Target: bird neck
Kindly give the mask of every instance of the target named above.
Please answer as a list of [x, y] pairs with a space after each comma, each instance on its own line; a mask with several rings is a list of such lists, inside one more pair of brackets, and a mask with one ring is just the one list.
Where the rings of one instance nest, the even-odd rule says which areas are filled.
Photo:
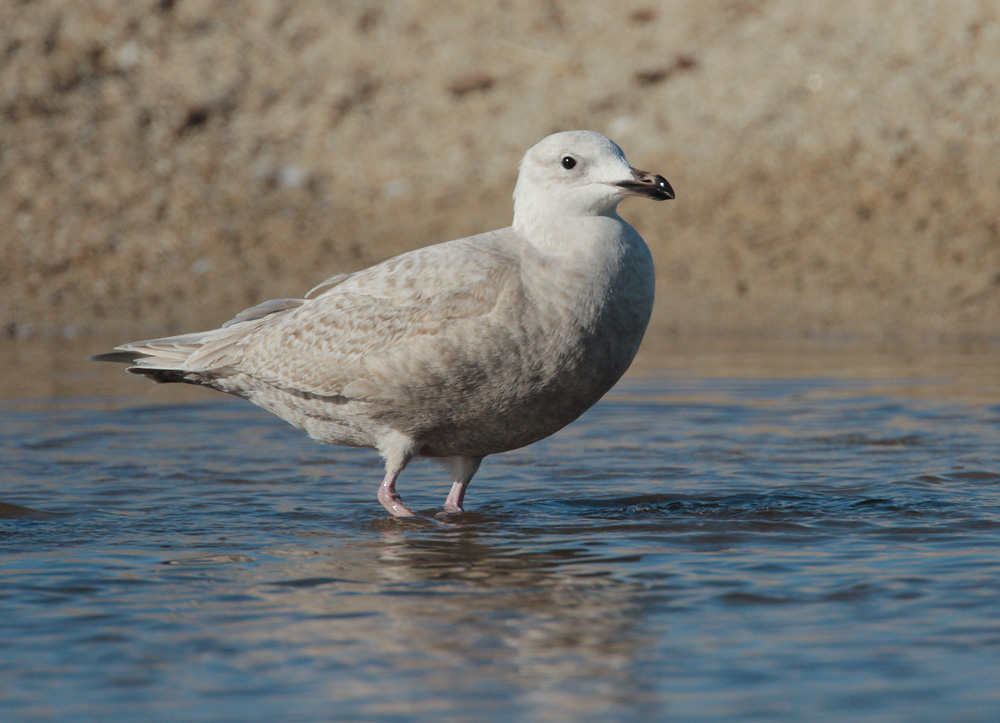
[[513, 229], [532, 246], [541, 251], [553, 254], [569, 253], [578, 256], [588, 256], [599, 251], [591, 246], [606, 246], [609, 239], [620, 239], [627, 225], [619, 216], [613, 208], [606, 214], [588, 214], [579, 216], [540, 214], [515, 214]]

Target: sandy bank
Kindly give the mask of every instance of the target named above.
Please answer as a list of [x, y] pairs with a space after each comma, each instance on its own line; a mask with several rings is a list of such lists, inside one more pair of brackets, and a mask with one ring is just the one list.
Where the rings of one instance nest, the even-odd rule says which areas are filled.
[[987, 0], [911, 0], [865, 1], [719, 0], [708, 2], [507, 2], [474, 7], [445, 2], [325, 3], [260, 0], [254, 3], [108, 0], [80, 3], [38, 0], [0, 5], [0, 324], [11, 335], [119, 332], [127, 338], [215, 325], [240, 308], [267, 297], [297, 295], [332, 273], [358, 268], [406, 249], [509, 224], [516, 165], [524, 149], [555, 129], [588, 128], [611, 135], [635, 164], [665, 174], [678, 193], [671, 204], [624, 203], [621, 210], [651, 243], [660, 282], [652, 331], [659, 336], [726, 335], [883, 339], [995, 338], [1000, 327], [1000, 102], [1000, 6]]

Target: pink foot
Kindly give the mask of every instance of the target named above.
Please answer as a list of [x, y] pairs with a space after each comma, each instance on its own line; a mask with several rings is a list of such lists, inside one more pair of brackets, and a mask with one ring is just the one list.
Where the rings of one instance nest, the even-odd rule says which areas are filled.
[[455, 482], [452, 487], [446, 500], [443, 505], [443, 511], [450, 513], [458, 513], [465, 512], [462, 505], [465, 491], [467, 485]]
[[378, 489], [377, 496], [379, 501], [388, 512], [394, 517], [411, 517], [416, 515], [402, 503], [401, 498], [394, 488], [395, 482], [395, 475], [388, 475]]
[[444, 511], [448, 513], [463, 513], [463, 501], [466, 490], [473, 476], [480, 466], [481, 458], [467, 457], [458, 457], [450, 459], [450, 464], [452, 468], [454, 482], [443, 505]]

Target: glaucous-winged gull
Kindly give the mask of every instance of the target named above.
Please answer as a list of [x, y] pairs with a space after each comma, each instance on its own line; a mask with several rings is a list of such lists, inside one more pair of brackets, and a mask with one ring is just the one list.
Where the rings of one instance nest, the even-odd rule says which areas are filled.
[[394, 516], [412, 516], [394, 488], [399, 474], [415, 455], [443, 459], [451, 468], [454, 481], [443, 507], [448, 512], [461, 512], [465, 490], [486, 455], [515, 449], [547, 437], [579, 417], [614, 385], [632, 362], [649, 321], [654, 295], [654, 269], [648, 248], [636, 230], [617, 215], [617, 204], [628, 194], [664, 201], [675, 196], [664, 177], [632, 168], [616, 143], [593, 131], [569, 131], [548, 136], [524, 154], [514, 192], [514, 219], [511, 227], [411, 251], [356, 273], [334, 276], [299, 299], [274, 299], [244, 311], [218, 329], [126, 344], [90, 359], [132, 363], [127, 371], [159, 381], [199, 384], [245, 398], [299, 428], [320, 442], [374, 448], [384, 458], [386, 474], [378, 490], [378, 500]]

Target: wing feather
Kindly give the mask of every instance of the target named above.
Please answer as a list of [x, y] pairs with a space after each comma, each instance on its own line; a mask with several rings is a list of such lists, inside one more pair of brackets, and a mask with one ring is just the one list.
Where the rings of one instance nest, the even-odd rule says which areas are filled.
[[252, 330], [242, 342], [241, 358], [235, 368], [273, 385], [324, 396], [342, 395], [349, 388], [354, 396], [362, 394], [389, 370], [412, 385], [424, 384], [427, 364], [416, 363], [415, 357], [437, 356], [435, 363], [448, 365], [452, 352], [475, 327], [481, 326], [519, 280], [516, 260], [504, 248], [504, 231], [419, 249], [339, 280], [327, 290]]

